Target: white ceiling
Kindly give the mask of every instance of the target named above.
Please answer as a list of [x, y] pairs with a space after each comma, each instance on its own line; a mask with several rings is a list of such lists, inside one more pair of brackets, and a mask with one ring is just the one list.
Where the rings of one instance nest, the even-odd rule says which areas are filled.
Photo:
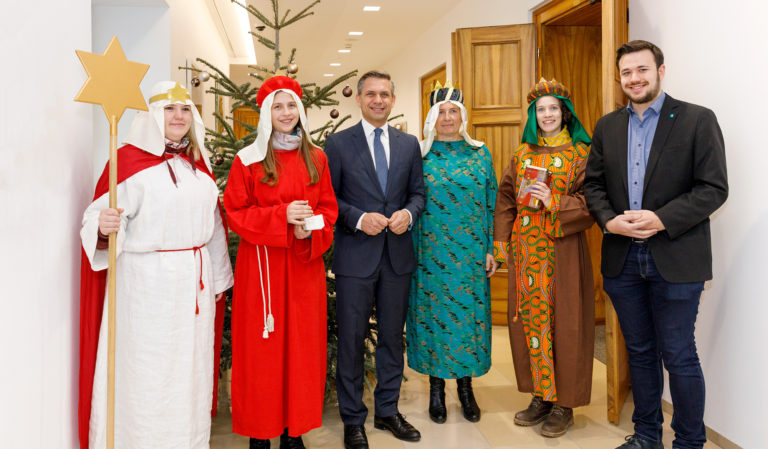
[[[381, 66], [394, 57], [398, 51], [420, 35], [461, 0], [322, 0], [310, 10], [315, 13], [281, 30], [280, 37], [280, 50], [284, 55], [281, 62], [285, 64], [292, 48], [297, 48], [295, 60], [299, 68], [298, 79], [303, 83], [314, 82], [321, 86], [338, 76], [356, 69], [362, 72], [372, 69], [387, 69]], [[279, 0], [280, 18], [288, 8], [293, 15], [312, 3], [313, 0]], [[236, 82], [257, 81], [246, 74], [255, 71], [245, 65], [233, 64], [230, 68], [230, 77]], [[273, 52], [261, 45], [254, 39], [258, 64], [273, 68]], [[270, 20], [273, 16], [271, 0], [247, 0]], [[363, 12], [365, 5], [381, 6], [380, 12]], [[265, 37], [274, 40], [274, 30], [267, 28], [263, 31]], [[363, 37], [355, 37], [347, 35], [351, 31], [364, 31]], [[251, 14], [251, 26], [262, 25]], [[351, 53], [341, 54], [337, 50], [350, 47]], [[233, 36], [232, 26], [227, 26], [227, 34]], [[333, 62], [342, 63], [340, 67], [328, 66]], [[324, 73], [333, 73], [334, 77], [323, 77]], [[232, 3], [231, 8], [240, 8]]]

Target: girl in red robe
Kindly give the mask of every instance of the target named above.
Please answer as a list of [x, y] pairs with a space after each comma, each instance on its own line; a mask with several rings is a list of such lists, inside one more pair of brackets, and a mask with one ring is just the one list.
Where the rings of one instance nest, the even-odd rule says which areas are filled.
[[232, 419], [234, 432], [251, 437], [250, 448], [270, 448], [270, 438], [281, 435], [280, 448], [304, 448], [301, 435], [321, 425], [326, 368], [326, 282], [322, 255], [331, 245], [333, 228], [338, 212], [325, 154], [311, 144], [308, 137], [306, 116], [301, 101], [302, 90], [297, 81], [284, 76], [276, 76], [265, 81], [259, 89], [256, 99], [261, 110], [257, 141], [239, 152], [233, 162], [224, 196], [224, 203], [230, 228], [241, 237], [236, 263], [232, 313]]

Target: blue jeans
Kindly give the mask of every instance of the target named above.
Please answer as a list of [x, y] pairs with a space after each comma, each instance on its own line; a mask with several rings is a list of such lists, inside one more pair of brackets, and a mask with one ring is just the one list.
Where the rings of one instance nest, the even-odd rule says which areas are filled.
[[604, 277], [604, 289], [610, 297], [617, 314], [629, 355], [629, 366], [635, 407], [632, 420], [635, 424], [635, 433], [639, 438], [653, 442], [661, 441], [663, 419], [661, 405], [663, 383], [662, 360], [669, 374], [670, 389], [674, 410], [671, 426], [675, 433], [674, 448], [701, 448], [706, 440], [703, 418], [705, 399], [705, 384], [695, 344], [694, 331], [703, 282], [683, 283], [673, 283], [665, 281], [658, 272], [647, 244], [632, 243], [621, 274], [615, 278]]

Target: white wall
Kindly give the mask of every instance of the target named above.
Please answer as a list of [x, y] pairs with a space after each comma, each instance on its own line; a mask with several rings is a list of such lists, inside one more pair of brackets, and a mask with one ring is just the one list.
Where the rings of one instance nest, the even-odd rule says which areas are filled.
[[407, 121], [409, 133], [420, 137], [423, 124], [420, 117], [421, 109], [420, 77], [444, 63], [448, 80], [452, 80], [451, 33], [460, 28], [531, 23], [531, 9], [538, 4], [545, 3], [538, 0], [482, 0], [465, 0], [445, 13], [442, 18], [430, 27], [396, 58], [384, 64], [382, 68], [390, 73], [396, 83], [396, 104], [392, 115], [403, 113]]
[[[202, 97], [202, 116], [206, 127], [213, 128], [215, 123], [213, 116], [215, 103], [213, 94], [202, 94], [211, 87], [213, 81], [204, 82], [197, 88], [192, 88], [189, 82], [187, 71], [177, 69], [188, 64], [194, 64], [196, 68], [205, 69], [205, 66], [195, 61], [197, 57], [202, 58], [221, 70], [225, 75], [229, 76], [229, 68], [231, 60], [230, 51], [223, 41], [212, 20], [210, 11], [204, 0], [165, 0], [169, 5], [171, 13], [170, 29], [171, 33], [171, 58], [170, 63], [171, 79], [179, 82], [190, 88], [194, 103], [199, 104]], [[228, 107], [225, 103], [224, 110], [229, 111]]]
[[[103, 53], [113, 36], [117, 36], [128, 60], [151, 65], [140, 85], [141, 90], [146, 98], [153, 85], [160, 81], [171, 79], [171, 38], [170, 15], [168, 7], [163, 4], [162, 6], [132, 6], [94, 5], [92, 9], [92, 47], [94, 52]], [[93, 118], [94, 128], [94, 155], [93, 178], [95, 182], [101, 174], [109, 157], [109, 124], [104, 114], [98, 108]], [[118, 144], [122, 143], [130, 128], [131, 122], [138, 111], [130, 109], [125, 111], [118, 125]]]
[[[381, 70], [390, 73], [395, 84], [396, 101], [391, 116], [404, 114], [404, 118], [395, 120], [395, 122], [406, 121], [409, 133], [420, 137], [423, 126], [420, 115], [420, 77], [444, 63], [446, 64], [447, 78], [451, 80], [451, 33], [460, 28], [531, 23], [531, 11], [537, 6], [548, 2], [539, 0], [464, 0], [449, 10], [441, 10], [437, 5], [434, 12], [443, 14], [439, 20], [414, 39], [412, 45], [403, 49], [398, 56], [378, 67], [359, 67], [359, 75], [369, 70]], [[341, 115], [351, 114], [353, 116], [340, 129], [356, 124], [362, 117], [353, 96], [348, 98], [338, 95], [341, 104], [337, 107]], [[308, 112], [308, 118], [313, 128], [317, 127], [329, 119], [327, 108], [322, 111], [312, 110]], [[348, 82], [356, 92], [357, 77]]]
[[[0, 202], [0, 300], [0, 360], [4, 360], [0, 376], [0, 446], [11, 448], [77, 448], [77, 388], [79, 324], [79, 230], [82, 213], [92, 197], [94, 164], [100, 170], [106, 158], [106, 143], [97, 142], [94, 130], [108, 127], [100, 107], [72, 101], [87, 78], [74, 50], [103, 52], [110, 37], [117, 33], [128, 59], [152, 64], [142, 88], [145, 93], [159, 78], [185, 82], [185, 74], [175, 68], [202, 55], [220, 67], [229, 67], [229, 58], [213, 25], [203, 0], [168, 0], [169, 10], [161, 0], [94, 0], [93, 17], [91, 0], [17, 2], [0, 17], [0, 52], [7, 63], [0, 72]], [[126, 113], [120, 123], [121, 131], [128, 129], [132, 113]], [[207, 96], [203, 108], [213, 109], [212, 95]]]
[[630, 0], [630, 39], [646, 39], [658, 45], [665, 53], [666, 75], [663, 85], [665, 91], [677, 98], [709, 107], [716, 113], [725, 138], [728, 167], [730, 194], [726, 204], [712, 218], [714, 281], [702, 297], [696, 336], [707, 385], [706, 425], [744, 448], [766, 447], [760, 425], [768, 420], [768, 411], [764, 405], [768, 392], [765, 376], [768, 371], [768, 352], [765, 348], [768, 332], [765, 320], [768, 310], [765, 282], [768, 272], [768, 234], [764, 231], [768, 218], [768, 205], [763, 198], [765, 178], [761, 171], [768, 165], [768, 153], [759, 143], [766, 125], [762, 96], [750, 89], [768, 70], [768, 62], [762, 45], [765, 41], [763, 18], [768, 14], [768, 6], [759, 0], [745, 0], [737, 4], [691, 0]]
[[93, 106], [72, 101], [86, 78], [74, 49], [91, 50], [91, 0], [42, 0], [34, 2], [16, 2], [0, 16], [0, 51], [5, 62], [0, 77], [0, 213], [0, 354], [3, 368], [0, 372], [0, 424], [1, 446], [8, 448], [73, 448], [77, 445], [76, 424], [79, 264], [78, 224], [91, 192], [91, 147]]

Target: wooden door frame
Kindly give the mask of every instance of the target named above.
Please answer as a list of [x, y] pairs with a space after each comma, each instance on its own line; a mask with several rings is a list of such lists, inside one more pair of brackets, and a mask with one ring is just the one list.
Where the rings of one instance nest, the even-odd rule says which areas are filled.
[[[425, 93], [423, 84], [425, 79], [433, 78], [437, 74], [441, 72], [445, 72], [446, 78], [447, 81], [447, 65], [445, 62], [424, 74], [419, 78], [420, 92], [420, 120], [419, 124], [420, 128], [419, 134], [424, 138], [423, 133], [423, 129], [426, 118], [424, 111], [424, 106], [422, 103], [425, 97], [424, 95]], [[427, 113], [429, 110], [429, 106], [426, 109]]]
[[[600, 22], [602, 30], [601, 75], [602, 105], [602, 113], [607, 114], [620, 106], [624, 96], [620, 89], [618, 73], [615, 67], [615, 51], [628, 37], [628, 0], [602, 0], [601, 5], [595, 6], [593, 0], [554, 0], [533, 11], [532, 17], [537, 33], [537, 56], [541, 54], [542, 42], [544, 35], [544, 27], [549, 25], [574, 24], [565, 18], [580, 13], [589, 16], [591, 23], [595, 20], [596, 8], [600, 8]], [[618, 425], [621, 410], [626, 398], [629, 388], [628, 356], [616, 313], [609, 298], [605, 294], [606, 355], [607, 418], [610, 422]], [[536, 63], [538, 77], [541, 76], [543, 59], [538, 56]]]

